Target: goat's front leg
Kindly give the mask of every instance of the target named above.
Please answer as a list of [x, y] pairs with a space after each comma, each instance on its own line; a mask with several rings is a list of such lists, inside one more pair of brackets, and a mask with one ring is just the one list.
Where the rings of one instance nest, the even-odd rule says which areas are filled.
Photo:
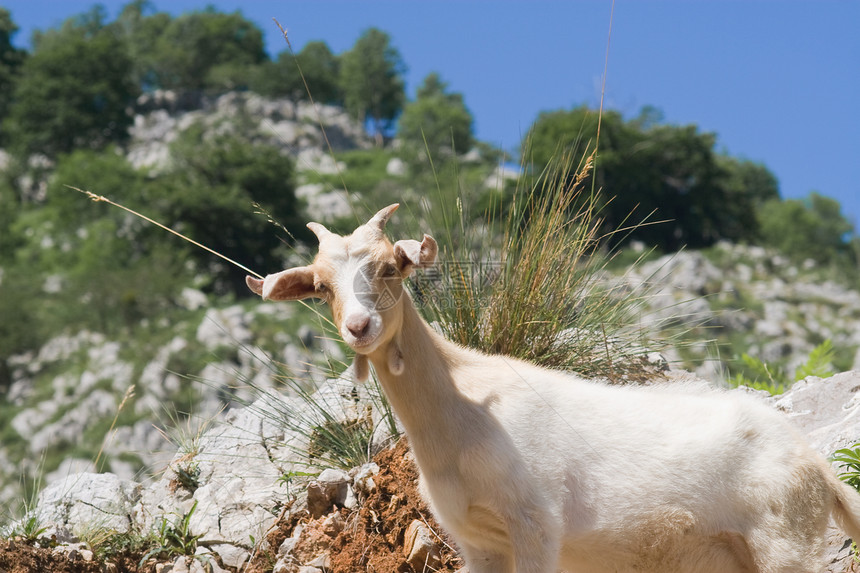
[[469, 573], [515, 573], [513, 566], [513, 560], [509, 554], [501, 551], [496, 551], [476, 548], [467, 544], [463, 544], [461, 548]]
[[543, 542], [533, 540], [525, 544], [520, 544], [515, 547], [513, 556], [506, 552], [474, 548], [467, 545], [462, 546], [462, 550], [470, 573], [556, 573], [558, 548], [553, 542], [547, 542], [544, 538]]
[[526, 517], [520, 515], [518, 519], [508, 521], [506, 525], [507, 533], [505, 541], [496, 548], [480, 547], [464, 543], [462, 549], [470, 573], [556, 573], [560, 546], [560, 539], [556, 528], [526, 513]]
[[557, 569], [560, 549], [560, 537], [557, 529], [546, 523], [531, 519], [524, 519], [510, 524], [510, 537], [513, 549], [515, 568], [515, 573], [555, 573]]

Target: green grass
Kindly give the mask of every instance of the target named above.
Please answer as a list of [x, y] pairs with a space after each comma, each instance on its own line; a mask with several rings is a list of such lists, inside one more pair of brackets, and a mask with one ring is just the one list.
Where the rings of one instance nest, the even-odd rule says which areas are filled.
[[152, 557], [166, 558], [184, 555], [199, 560], [204, 567], [210, 562], [211, 556], [207, 554], [196, 554], [200, 535], [193, 535], [190, 525], [190, 521], [197, 507], [196, 499], [188, 512], [184, 514], [174, 514], [174, 518], [170, 521], [166, 516], [161, 518], [157, 529], [153, 536], [155, 546], [148, 550], [140, 560], [139, 567], [143, 568], [145, 563]]
[[[285, 428], [291, 434], [300, 439], [283, 444], [300, 456], [299, 464], [305, 464], [311, 470], [331, 467], [347, 470], [370, 461], [377, 452], [372, 441], [377, 424], [385, 425], [394, 440], [398, 435], [393, 414], [374, 377], [365, 384], [364, 391], [371, 405], [340, 399], [331, 402], [317, 392], [319, 388], [312, 380], [294, 376], [285, 365], [272, 361], [267, 365], [280, 387], [299, 402], [286, 402], [281, 399], [280, 391], [259, 387], [250, 379], [244, 381], [254, 392], [255, 398], [262, 398], [263, 406], [254, 401], [245, 402], [245, 406], [254, 410], [261, 416]], [[345, 364], [331, 363], [329, 378], [338, 377], [345, 368]], [[374, 411], [378, 417], [374, 421]]]
[[[640, 294], [616, 291], [598, 279], [612, 257], [603, 250], [611, 234], [626, 232], [620, 229], [608, 234], [602, 231], [597, 194], [582, 189], [581, 183], [591, 170], [591, 156], [561, 155], [543, 174], [521, 178], [519, 185], [478, 217], [471, 215], [467, 200], [453, 201], [442, 215], [438, 271], [417, 276], [412, 283], [414, 297], [428, 320], [437, 322], [450, 340], [494, 354], [503, 354], [529, 360], [542, 365], [620, 380], [641, 374], [645, 367], [642, 358], [647, 343], [638, 324], [638, 307], [642, 301]], [[658, 349], [657, 343], [648, 344], [649, 351]]]
[[836, 353], [831, 340], [825, 340], [813, 349], [805, 362], [798, 367], [793, 374], [789, 375], [781, 365], [766, 363], [760, 359], [745, 353], [741, 356], [742, 367], [729, 380], [729, 384], [734, 387], [743, 386], [767, 391], [773, 395], [778, 395], [784, 392], [795, 382], [810, 376], [825, 378], [834, 375], [833, 362]]

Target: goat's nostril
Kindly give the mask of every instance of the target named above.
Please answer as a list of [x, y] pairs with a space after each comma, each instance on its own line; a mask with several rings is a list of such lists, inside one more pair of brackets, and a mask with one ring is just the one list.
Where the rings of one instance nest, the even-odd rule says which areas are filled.
[[368, 331], [370, 323], [370, 316], [363, 316], [361, 317], [353, 317], [347, 320], [346, 325], [350, 333], [356, 338], [362, 338]]

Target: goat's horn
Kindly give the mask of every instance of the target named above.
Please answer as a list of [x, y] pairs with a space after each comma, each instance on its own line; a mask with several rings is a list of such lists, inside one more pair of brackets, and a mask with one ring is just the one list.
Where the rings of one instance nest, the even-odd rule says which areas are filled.
[[369, 226], [378, 228], [381, 232], [383, 230], [387, 222], [392, 215], [398, 208], [399, 204], [395, 203], [384, 208], [377, 212], [370, 220], [367, 224]]
[[321, 224], [314, 222], [308, 222], [307, 226], [317, 237], [320, 242], [326, 237], [333, 234]]

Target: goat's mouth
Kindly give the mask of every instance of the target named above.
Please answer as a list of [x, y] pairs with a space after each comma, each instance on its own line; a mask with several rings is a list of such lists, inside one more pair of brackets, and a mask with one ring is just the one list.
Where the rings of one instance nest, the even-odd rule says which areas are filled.
[[370, 335], [359, 338], [354, 338], [344, 341], [356, 352], [362, 354], [369, 354], [379, 346], [379, 335]]
[[369, 354], [378, 347], [381, 341], [381, 331], [377, 332], [370, 331], [360, 336], [356, 336], [351, 333], [341, 333], [344, 341], [351, 349], [360, 354]]

